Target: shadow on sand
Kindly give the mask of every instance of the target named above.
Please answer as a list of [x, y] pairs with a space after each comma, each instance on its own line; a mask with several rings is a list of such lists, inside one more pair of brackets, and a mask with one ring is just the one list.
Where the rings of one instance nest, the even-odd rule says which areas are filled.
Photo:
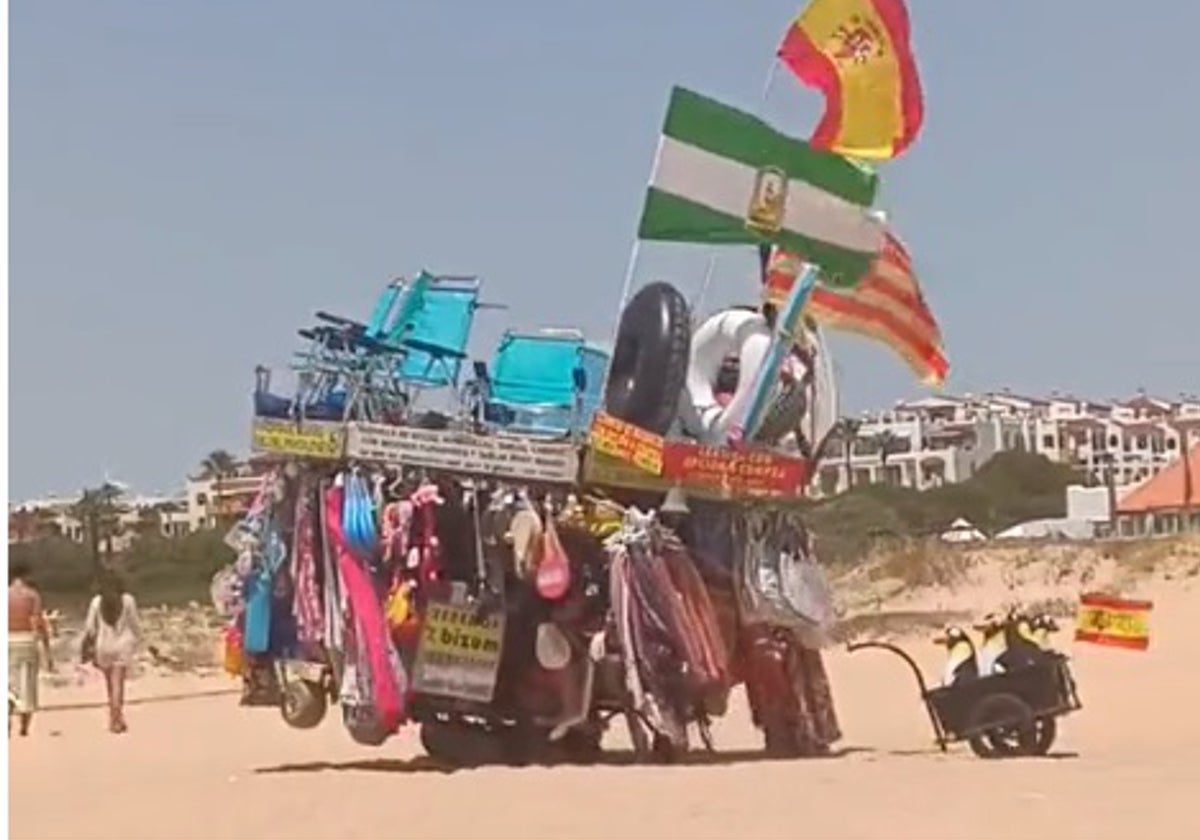
[[[336, 762], [323, 761], [281, 764], [253, 769], [256, 775], [335, 772], [423, 773], [449, 774], [469, 770], [503, 767], [507, 768], [564, 766], [569, 767], [592, 767], [635, 766], [639, 764], [631, 750], [609, 751], [593, 762], [533, 762], [523, 765], [488, 763], [467, 767], [456, 767], [427, 756], [404, 759], [381, 758]], [[940, 758], [977, 760], [966, 750], [953, 750], [943, 753], [935, 747], [922, 749], [881, 751], [863, 747], [848, 747], [836, 750], [825, 756], [802, 758], [779, 758], [770, 756], [759, 750], [735, 750], [720, 752], [692, 751], [673, 763], [657, 764], [642, 762], [641, 766], [667, 770], [681, 767], [730, 766], [771, 762], [793, 762], [798, 763], [828, 761], [859, 755], [871, 762], [891, 758]], [[1072, 760], [1079, 759], [1079, 753], [1072, 751], [1056, 751], [1043, 756], [1004, 759], [1004, 763], [1016, 761], [1021, 763]]]
[[[420, 756], [412, 759], [393, 759], [385, 758], [335, 762], [310, 762], [285, 764], [256, 768], [253, 772], [259, 775], [350, 771], [396, 773], [439, 773], [446, 774], [464, 770], [504, 767], [515, 768], [523, 765], [491, 763], [467, 767], [454, 767], [427, 756]], [[833, 751], [828, 755], [809, 758], [778, 758], [769, 756], [760, 750], [735, 750], [713, 753], [697, 750], [688, 753], [674, 762], [662, 764], [641, 762], [642, 766], [668, 770], [677, 767], [724, 766], [784, 761], [801, 762], [834, 760], [858, 753], [874, 752], [866, 748], [849, 747]], [[597, 760], [589, 762], [530, 762], [524, 767], [545, 767], [556, 766], [579, 767], [630, 766], [639, 765], [632, 750], [614, 750], [602, 754]]]

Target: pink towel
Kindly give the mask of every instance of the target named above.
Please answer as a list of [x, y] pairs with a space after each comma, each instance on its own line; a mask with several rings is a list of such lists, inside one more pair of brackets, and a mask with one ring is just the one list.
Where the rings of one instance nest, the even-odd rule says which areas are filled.
[[389, 637], [389, 630], [382, 604], [378, 600], [368, 574], [356, 560], [349, 548], [341, 527], [343, 488], [334, 485], [326, 491], [325, 506], [326, 524], [352, 614], [360, 631], [355, 638], [360, 650], [358, 660], [360, 667], [366, 667], [372, 692], [372, 700], [381, 723], [389, 733], [397, 730], [403, 715], [403, 697], [399, 688], [402, 677], [394, 672], [393, 662], [397, 659]]

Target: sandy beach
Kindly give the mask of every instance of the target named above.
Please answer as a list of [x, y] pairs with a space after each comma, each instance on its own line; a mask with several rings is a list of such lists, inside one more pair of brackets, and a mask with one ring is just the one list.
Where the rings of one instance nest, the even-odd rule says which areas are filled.
[[[988, 762], [975, 758], [964, 745], [939, 754], [912, 678], [899, 660], [884, 652], [831, 650], [828, 661], [845, 734], [840, 756], [822, 760], [764, 761], [742, 697], [715, 730], [719, 756], [696, 755], [685, 767], [614, 766], [628, 760], [622, 732], [611, 737], [612, 761], [603, 767], [503, 768], [443, 772], [423, 758], [413, 729], [375, 750], [354, 745], [333, 715], [312, 732], [290, 730], [273, 709], [239, 709], [236, 694], [144, 703], [129, 708], [130, 733], [116, 737], [105, 732], [103, 709], [57, 710], [40, 714], [32, 737], [10, 741], [11, 836], [17, 840], [45, 838], [438, 838], [649, 837], [1004, 838], [1192, 838], [1200, 835], [1195, 789], [1200, 756], [1200, 727], [1194, 710], [1200, 690], [1198, 667], [1200, 592], [1191, 581], [1162, 582], [1142, 592], [1155, 598], [1151, 650], [1141, 653], [1060, 642], [1070, 653], [1085, 709], [1062, 721], [1058, 743], [1049, 758]], [[146, 676], [130, 686], [134, 698], [232, 689], [228, 679]], [[96, 683], [49, 690], [43, 702], [61, 706], [102, 698]], [[939, 654], [923, 635], [902, 641], [934, 675]]]

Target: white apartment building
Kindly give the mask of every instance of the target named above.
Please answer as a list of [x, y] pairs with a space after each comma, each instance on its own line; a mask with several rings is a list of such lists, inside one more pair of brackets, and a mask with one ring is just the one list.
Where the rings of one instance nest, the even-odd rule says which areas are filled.
[[[153, 531], [166, 538], [173, 538], [185, 535], [190, 530], [186, 502], [182, 496], [146, 496], [122, 499], [117, 532], [113, 539], [113, 548], [117, 551], [124, 551], [137, 536]], [[72, 513], [79, 497], [50, 496], [9, 506], [9, 543], [22, 542], [50, 534], [59, 535], [76, 542], [82, 542], [87, 538], [84, 523]]]
[[[255, 461], [237, 464], [230, 476], [188, 478], [183, 493], [167, 496], [130, 496], [127, 486], [119, 485], [126, 494], [120, 501], [119, 527], [113, 541], [114, 550], [123, 551], [139, 536], [154, 530], [164, 537], [175, 538], [203, 529], [218, 527], [218, 518], [233, 518], [244, 512], [260, 489], [262, 470]], [[77, 494], [69, 496], [52, 496], [9, 505], [9, 543], [22, 542], [51, 534], [60, 535], [77, 542], [86, 540], [85, 525], [72, 512], [81, 497]]]
[[247, 462], [238, 464], [234, 474], [220, 477], [206, 476], [187, 479], [185, 498], [189, 529], [193, 531], [216, 527], [218, 517], [235, 517], [246, 511], [262, 487], [263, 468], [252, 458]]
[[[850, 478], [856, 484], [886, 482], [922, 490], [967, 479], [995, 453], [1013, 450], [1039, 452], [1053, 461], [1074, 466], [1096, 485], [1111, 480], [1118, 488], [1134, 484], [1160, 471], [1191, 443], [1200, 442], [1200, 397], [1182, 396], [1173, 402], [1140, 394], [1129, 400], [1104, 403], [1056, 394], [1046, 398], [1021, 396], [1004, 391], [975, 396], [940, 395], [898, 404], [889, 411], [864, 414], [851, 449], [848, 466], [844, 443], [833, 438], [819, 464], [814, 491], [819, 496], [846, 490]], [[885, 459], [882, 451], [886, 440], [888, 453]]]

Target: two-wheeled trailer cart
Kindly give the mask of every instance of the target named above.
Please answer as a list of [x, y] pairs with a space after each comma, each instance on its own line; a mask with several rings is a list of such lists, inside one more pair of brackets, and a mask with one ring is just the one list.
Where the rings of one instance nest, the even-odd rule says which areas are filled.
[[908, 664], [916, 679], [933, 727], [937, 744], [945, 752], [949, 743], [966, 740], [975, 754], [982, 758], [997, 758], [1046, 755], [1051, 748], [1057, 733], [1057, 718], [1082, 708], [1066, 655], [1046, 650], [1036, 662], [1009, 671], [956, 682], [950, 685], [929, 689], [917, 664], [905, 651], [890, 643], [870, 641], [847, 645], [850, 652], [871, 648], [888, 650], [898, 655]]

